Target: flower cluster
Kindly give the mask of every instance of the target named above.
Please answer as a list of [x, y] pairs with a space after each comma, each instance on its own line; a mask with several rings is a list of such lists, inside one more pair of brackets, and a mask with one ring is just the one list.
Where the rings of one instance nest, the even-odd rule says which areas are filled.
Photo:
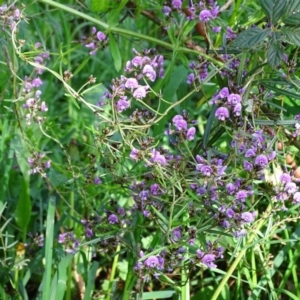
[[242, 99], [241, 95], [233, 93], [230, 93], [228, 88], [224, 87], [214, 98], [211, 103], [222, 105], [216, 110], [215, 115], [220, 121], [224, 121], [230, 117], [230, 113], [235, 117], [239, 117], [241, 116], [242, 106]]
[[82, 36], [80, 41], [85, 47], [91, 50], [89, 53], [91, 55], [95, 55], [96, 53], [99, 49], [103, 49], [108, 45], [109, 41], [108, 37], [102, 32], [97, 30], [95, 27], [92, 27], [91, 35], [87, 37], [86, 36]]
[[[193, 20], [197, 18], [201, 21], [208, 22], [209, 20], [217, 18], [219, 12], [219, 8], [216, 1], [212, 0], [205, 0], [199, 2], [198, 5], [194, 5], [192, 1], [189, 1], [189, 7], [191, 14], [188, 15], [188, 20]], [[166, 1], [162, 9], [163, 14], [168, 17], [172, 15], [170, 14], [175, 11], [181, 12], [183, 8], [182, 7], [183, 1], [181, 0], [168, 0], [170, 1]]]
[[[114, 99], [115, 103], [114, 105], [116, 110], [120, 113], [129, 108], [131, 99], [134, 98], [138, 100], [142, 100], [146, 97], [148, 89], [150, 88], [148, 81], [153, 82], [159, 77], [162, 78], [164, 75], [163, 67], [164, 59], [162, 55], [157, 55], [155, 49], [144, 50], [142, 54], [138, 53], [134, 48], [133, 50], [135, 57], [131, 60], [126, 63], [125, 71], [128, 77], [122, 76], [118, 79], [113, 80], [113, 83], [110, 87], [110, 91], [106, 91], [103, 98], [110, 99]], [[143, 80], [143, 83], [139, 82]]]
[[[32, 78], [25, 76], [23, 83], [22, 96], [27, 100], [23, 106], [28, 112], [26, 115], [26, 121], [27, 125], [30, 125], [32, 121], [39, 124], [45, 121], [45, 117], [40, 115], [41, 112], [47, 112], [48, 108], [45, 102], [41, 100], [42, 91], [39, 88], [43, 83], [39, 76], [44, 72], [43, 67], [36, 67], [34, 71], [38, 74], [32, 74]], [[34, 58], [34, 62], [38, 63], [39, 65], [43, 66], [49, 58], [49, 53], [42, 51]], [[35, 50], [39, 50], [42, 44], [39, 43], [35, 43]]]
[[27, 159], [30, 166], [31, 170], [30, 168], [29, 174], [33, 174], [38, 173], [43, 177], [46, 177], [45, 169], [47, 169], [51, 167], [51, 160], [49, 160], [45, 161], [44, 159], [46, 155], [47, 154], [41, 153], [34, 153], [32, 157]]
[[63, 244], [65, 247], [65, 251], [68, 253], [73, 254], [77, 252], [79, 248], [80, 244], [79, 240], [76, 238], [73, 232], [67, 232], [59, 234], [58, 242], [61, 244]]
[[7, 4], [4, 4], [0, 6], [0, 14], [1, 18], [0, 19], [1, 20], [0, 23], [3, 29], [5, 28], [3, 27], [9, 27], [11, 31], [12, 30], [15, 29], [15, 26], [17, 22], [24, 18], [21, 11], [13, 4], [8, 6]]
[[[185, 110], [184, 112], [183, 110], [182, 115], [178, 115], [174, 116], [172, 120], [174, 125], [175, 129], [176, 130], [172, 129], [171, 124], [169, 124], [169, 129], [165, 131], [166, 136], [167, 135], [175, 135], [176, 137], [176, 141], [172, 142], [172, 144], [176, 144], [180, 141], [184, 141], [186, 140], [190, 141], [193, 140], [196, 132], [196, 128], [192, 126], [192, 127], [188, 128], [188, 122], [189, 124], [188, 115]], [[190, 123], [194, 125], [198, 121], [191, 121]]]
[[193, 72], [188, 75], [187, 79], [187, 83], [190, 85], [203, 82], [208, 75], [208, 71], [209, 63], [208, 61], [203, 60], [203, 58], [199, 56], [198, 58], [199, 62], [198, 63], [192, 62], [189, 64], [189, 68], [193, 70]]

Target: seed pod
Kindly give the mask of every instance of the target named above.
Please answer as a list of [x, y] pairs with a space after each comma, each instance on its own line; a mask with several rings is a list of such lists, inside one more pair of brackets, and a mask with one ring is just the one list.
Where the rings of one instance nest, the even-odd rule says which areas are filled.
[[300, 167], [298, 167], [294, 172], [294, 176], [297, 178], [300, 178]]
[[291, 165], [293, 162], [294, 161], [293, 157], [289, 154], [287, 154], [286, 157], [286, 163], [289, 165]]
[[283, 149], [283, 143], [280, 141], [278, 141], [277, 144], [277, 149], [280, 151], [284, 150]]
[[291, 165], [291, 166], [294, 170], [297, 169], [297, 166], [294, 160]]

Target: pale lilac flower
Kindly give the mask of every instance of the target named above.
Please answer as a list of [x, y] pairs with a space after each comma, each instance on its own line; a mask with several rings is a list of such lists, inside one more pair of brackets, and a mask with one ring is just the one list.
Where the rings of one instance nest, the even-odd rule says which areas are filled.
[[229, 95], [229, 91], [228, 87], [223, 87], [225, 88], [222, 88], [218, 95], [219, 97], [223, 99], [223, 98], [227, 98]]
[[146, 95], [146, 87], [142, 86], [138, 87], [133, 93], [133, 97], [137, 98], [138, 99], [143, 99]]
[[143, 71], [142, 71], [145, 76], [151, 81], [153, 81], [151, 82], [155, 81], [156, 77], [156, 73], [152, 66], [148, 64], [146, 64], [143, 69]]
[[146, 267], [153, 268], [157, 267], [159, 264], [159, 258], [158, 260], [157, 256], [150, 256], [150, 257], [146, 259], [144, 263]]
[[109, 223], [111, 224], [115, 224], [119, 222], [118, 218], [115, 214], [111, 214], [108, 218]]
[[192, 128], [189, 128], [186, 135], [187, 135], [187, 140], [191, 141], [192, 139], [193, 141], [196, 131], [195, 127], [190, 127]]
[[294, 182], [291, 182], [287, 183], [284, 189], [288, 194], [293, 194], [298, 191], [298, 188]]
[[218, 33], [221, 31], [221, 26], [215, 26], [217, 27], [213, 27], [212, 31], [213, 29], [213, 32]]
[[163, 6], [162, 9], [162, 13], [166, 15], [166, 16], [170, 16], [169, 15], [172, 10], [169, 6]]
[[246, 161], [244, 161], [243, 165], [246, 171], [250, 172], [253, 168], [253, 166], [250, 162]]
[[46, 168], [50, 168], [51, 166], [51, 160], [48, 160], [48, 161], [44, 163], [44, 167]]
[[291, 182], [291, 176], [287, 173], [283, 173], [282, 175], [281, 173], [280, 180], [281, 182], [285, 184]]
[[228, 102], [233, 106], [237, 105], [236, 104], [241, 102], [241, 96], [237, 94], [230, 94], [228, 97]]
[[40, 110], [46, 112], [48, 111], [48, 107], [47, 107], [45, 102], [43, 101], [40, 106]]
[[220, 107], [216, 110], [215, 115], [218, 119], [219, 120], [223, 121], [227, 118], [229, 118], [229, 112], [227, 108], [225, 107]]
[[152, 162], [157, 163], [161, 165], [166, 165], [167, 163], [166, 158], [162, 155], [161, 155], [159, 151], [154, 150], [153, 153]]
[[99, 41], [104, 41], [106, 38], [106, 36], [103, 32], [99, 31], [97, 33], [97, 37]]
[[246, 198], [248, 195], [247, 191], [243, 190], [241, 190], [237, 192], [236, 196], [236, 200], [238, 200], [242, 202], [244, 202]]
[[190, 73], [187, 78], [187, 84], [191, 84], [195, 81], [195, 77], [194, 73]]
[[295, 200], [292, 202], [299, 204], [300, 202], [300, 192], [296, 192], [293, 196], [293, 200]]
[[138, 150], [134, 148], [133, 148], [130, 154], [130, 158], [137, 161], [139, 158], [139, 150]]
[[127, 101], [127, 96], [122, 96], [116, 103], [116, 107], [118, 111], [118, 112], [122, 113], [121, 112], [130, 107], [130, 101]]
[[172, 120], [174, 124], [175, 127], [179, 130], [186, 130], [187, 128], [187, 122], [188, 121], [184, 120], [183, 116], [179, 115], [176, 115]]
[[244, 222], [249, 223], [253, 222], [254, 221], [254, 217], [253, 217], [252, 213], [248, 212], [244, 212], [241, 214], [241, 218]]
[[245, 154], [246, 159], [247, 158], [251, 157], [255, 157], [256, 155], [256, 151], [253, 149], [251, 148], [247, 150]]
[[213, 172], [212, 168], [206, 165], [202, 165], [200, 168], [200, 171], [203, 175], [208, 177], [211, 176], [212, 172]]
[[131, 62], [135, 67], [142, 66], [142, 57], [140, 56], [135, 56], [131, 61]]
[[128, 78], [126, 82], [125, 83], [125, 87], [131, 89], [138, 88], [138, 81], [134, 78]]
[[230, 208], [226, 210], [226, 213], [227, 217], [232, 218], [235, 216], [235, 213], [233, 209]]
[[216, 2], [211, 10], [211, 14], [213, 19], [217, 18], [217, 16], [219, 12], [219, 8], [216, 4]]
[[42, 80], [38, 77], [37, 77], [33, 79], [31, 83], [33, 87], [38, 87], [43, 84]]
[[174, 9], [180, 9], [182, 5], [182, 1], [180, 0], [172, 0], [172, 5]]
[[237, 103], [234, 108], [234, 113], [236, 116], [240, 116], [241, 114], [241, 112], [242, 108], [241, 103]]
[[272, 151], [269, 156], [269, 158], [268, 156], [269, 161], [274, 159], [276, 156], [276, 151]]
[[203, 258], [201, 259], [202, 263], [206, 265], [207, 267], [212, 268], [216, 268], [217, 266], [214, 262], [216, 258], [217, 257], [213, 254], [208, 254], [210, 253], [206, 254], [205, 254]]

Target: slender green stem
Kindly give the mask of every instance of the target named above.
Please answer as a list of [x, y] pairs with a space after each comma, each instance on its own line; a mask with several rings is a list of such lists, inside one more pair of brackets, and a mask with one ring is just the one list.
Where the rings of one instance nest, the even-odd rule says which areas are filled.
[[[224, 277], [219, 285], [216, 290], [211, 299], [212, 300], [217, 300], [224, 287], [238, 265], [241, 260], [244, 256], [247, 250], [247, 245], [251, 244], [256, 236], [256, 232], [258, 232], [263, 225], [267, 219], [263, 217], [258, 223], [255, 229], [255, 230], [250, 236], [244, 248], [240, 252], [234, 261]], [[271, 205], [270, 204], [266, 210], [266, 216], [268, 213], [271, 209]]]

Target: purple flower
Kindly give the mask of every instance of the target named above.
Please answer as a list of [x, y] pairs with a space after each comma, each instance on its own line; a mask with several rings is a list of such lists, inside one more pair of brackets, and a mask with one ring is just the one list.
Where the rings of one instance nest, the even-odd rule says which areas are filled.
[[187, 84], [191, 84], [190, 85], [195, 81], [195, 77], [194, 73], [190, 73], [187, 78]]
[[137, 88], [138, 88], [138, 81], [134, 78], [129, 78], [125, 83], [125, 87], [128, 88], [132, 89]]
[[206, 253], [202, 259], [202, 263], [206, 265], [207, 267], [211, 268], [215, 268], [218, 266], [214, 264], [214, 262], [216, 258], [217, 257], [213, 254], [209, 254], [209, 252], [207, 255]]
[[175, 127], [179, 130], [186, 130], [187, 128], [187, 123], [181, 115], [176, 115], [172, 120]]
[[155, 81], [156, 77], [156, 73], [151, 65], [148, 64], [144, 66], [143, 71], [142, 71], [145, 76], [151, 81], [153, 81], [151, 82]]
[[157, 256], [150, 256], [149, 258], [145, 260], [144, 264], [146, 267], [153, 268], [157, 267], [159, 264], [159, 258], [158, 260]]
[[293, 194], [298, 191], [298, 188], [294, 182], [291, 182], [287, 183], [284, 190], [289, 194]]
[[133, 148], [130, 154], [130, 158], [137, 161], [139, 159], [138, 154], [139, 156], [139, 150], [138, 150], [134, 148]]
[[205, 21], [206, 22], [210, 20], [213, 16], [211, 12], [211, 11], [204, 9], [206, 10], [202, 10], [200, 13], [199, 18], [201, 21]]
[[236, 200], [238, 200], [242, 202], [244, 202], [246, 198], [248, 195], [247, 191], [243, 190], [241, 190], [237, 192], [236, 196]]
[[153, 155], [151, 159], [152, 162], [157, 163], [161, 165], [166, 165], [167, 163], [166, 158], [162, 155], [161, 155], [159, 151], [157, 151], [154, 149], [153, 148], [152, 155]]
[[142, 57], [140, 56], [135, 56], [131, 61], [131, 62], [135, 67], [142, 66]]
[[241, 96], [237, 94], [230, 94], [228, 97], [228, 102], [233, 106], [237, 105], [236, 104], [241, 102]]
[[212, 168], [206, 165], [202, 165], [200, 168], [200, 171], [203, 175], [208, 177], [211, 176], [212, 172], [213, 172]]
[[248, 149], [245, 154], [246, 159], [247, 158], [254, 157], [256, 156], [256, 151], [255, 150], [251, 148], [252, 149]]
[[161, 190], [160, 185], [155, 183], [156, 184], [152, 184], [150, 187], [150, 190], [153, 196], [154, 195], [159, 195]]
[[146, 95], [146, 87], [142, 86], [138, 87], [133, 93], [133, 97], [138, 98], [136, 99], [141, 99], [145, 97]]
[[230, 195], [234, 194], [234, 193], [236, 189], [235, 185], [231, 183], [229, 183], [226, 185], [226, 189], [227, 191]]
[[211, 10], [211, 14], [213, 19], [215, 19], [217, 16], [219, 12], [219, 8], [216, 4], [216, 2]]
[[172, 7], [175, 9], [180, 9], [182, 5], [182, 1], [180, 0], [172, 0]]
[[253, 165], [247, 161], [246, 162], [245, 160], [243, 165], [246, 171], [250, 172], [253, 168]]
[[237, 36], [237, 35], [229, 26], [225, 29], [227, 30], [226, 36], [226, 40], [227, 39], [231, 40], [236, 38]]
[[228, 87], [225, 87], [220, 90], [222, 91], [220, 91], [218, 96], [223, 99], [223, 98], [227, 98], [229, 95], [229, 91]]
[[294, 199], [293, 203], [298, 203], [296, 204], [300, 203], [300, 192], [296, 192], [293, 196], [293, 201]]
[[127, 101], [127, 96], [122, 96], [116, 103], [116, 107], [119, 113], [120, 111], [120, 113], [124, 110], [130, 107], [130, 103], [131, 102]]
[[241, 103], [237, 103], [234, 108], [234, 113], [236, 116], [240, 116], [241, 114], [241, 112], [242, 108]]
[[248, 212], [243, 212], [241, 215], [241, 219], [246, 223], [250, 223], [254, 221], [254, 215], [253, 217], [252, 213]]
[[235, 213], [233, 209], [230, 208], [226, 210], [226, 213], [227, 217], [232, 218], [235, 216]]
[[33, 79], [31, 83], [33, 87], [38, 87], [43, 84], [42, 80], [38, 77], [37, 77]]
[[97, 33], [97, 37], [99, 41], [104, 41], [106, 38], [106, 36], [103, 32], [99, 31]]
[[266, 167], [268, 164], [268, 160], [266, 156], [262, 154], [262, 155], [257, 156], [255, 160], [255, 165], [256, 165], [262, 168]]
[[291, 182], [291, 176], [287, 173], [283, 173], [282, 175], [281, 173], [280, 180], [281, 182], [285, 184]]
[[48, 111], [48, 107], [47, 107], [45, 102], [43, 101], [40, 106], [40, 110], [45, 112]]
[[272, 151], [269, 156], [269, 158], [268, 156], [269, 161], [274, 159], [276, 156], [276, 151]]
[[44, 167], [46, 168], [50, 168], [51, 166], [51, 160], [48, 160], [48, 161], [44, 163]]
[[223, 121], [227, 118], [229, 118], [229, 112], [227, 108], [225, 107], [220, 107], [216, 110], [215, 115], [218, 119], [219, 120]]
[[111, 224], [115, 224], [119, 222], [118, 218], [115, 214], [111, 214], [108, 218], [109, 223]]
[[213, 32], [218, 33], [221, 31], [221, 26], [217, 26], [212, 28]]
[[190, 127], [192, 128], [189, 128], [186, 134], [187, 136], [187, 140], [191, 141], [192, 139], [193, 141], [196, 131], [195, 127]]
[[166, 15], [167, 16], [169, 16], [170, 12], [172, 11], [170, 7], [168, 6], [163, 6], [162, 9], [162, 13]]

